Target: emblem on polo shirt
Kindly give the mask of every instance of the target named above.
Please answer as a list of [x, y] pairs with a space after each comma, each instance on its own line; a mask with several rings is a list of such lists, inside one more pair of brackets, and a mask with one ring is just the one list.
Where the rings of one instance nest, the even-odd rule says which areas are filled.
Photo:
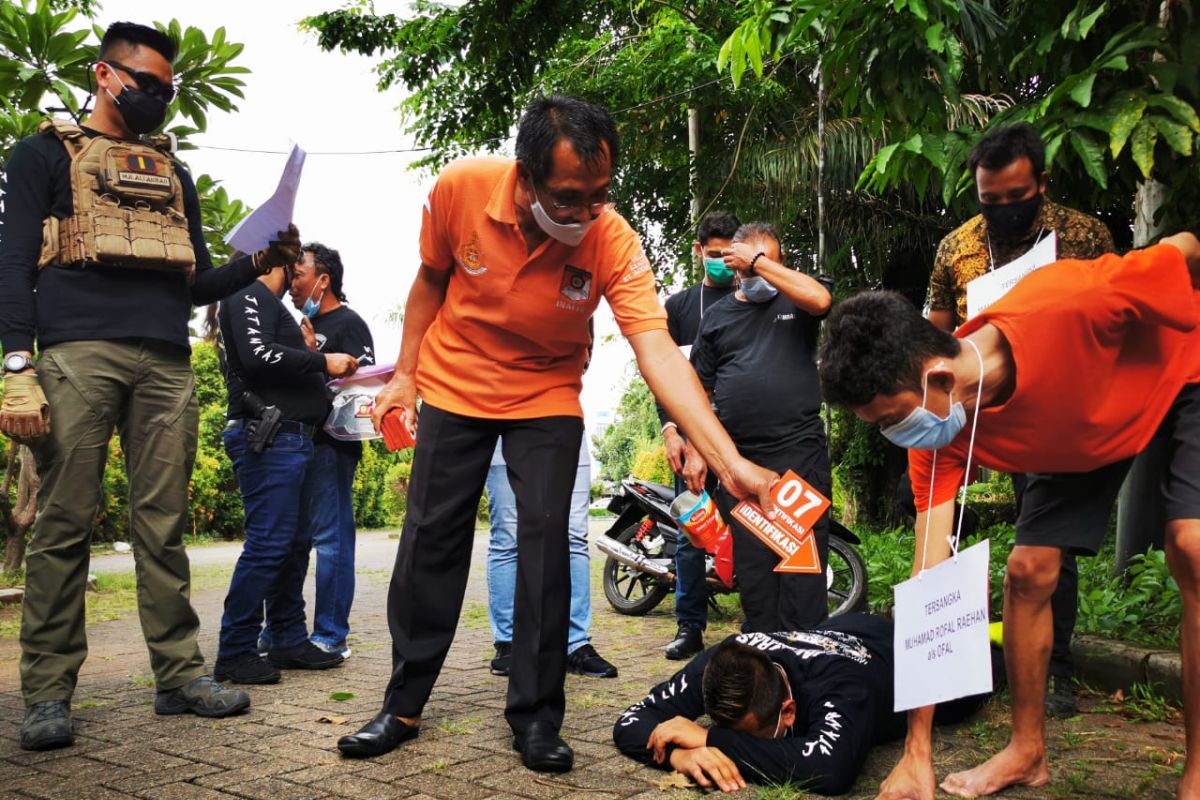
[[475, 275], [481, 275], [487, 271], [487, 267], [483, 264], [481, 259], [479, 242], [477, 234], [473, 232], [470, 238], [464, 246], [460, 254], [459, 261], [460, 265], [468, 274]]
[[589, 300], [592, 281], [592, 272], [567, 264], [564, 269], [564, 273], [560, 288], [561, 295], [574, 302], [580, 302]]

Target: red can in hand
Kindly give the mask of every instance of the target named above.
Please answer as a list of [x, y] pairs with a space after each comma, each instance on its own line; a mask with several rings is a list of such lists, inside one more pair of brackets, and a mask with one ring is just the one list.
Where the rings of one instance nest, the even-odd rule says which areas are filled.
[[415, 447], [415, 439], [405, 423], [402, 409], [394, 408], [384, 415], [381, 425], [381, 429], [385, 445], [389, 452], [393, 452], [404, 449]]

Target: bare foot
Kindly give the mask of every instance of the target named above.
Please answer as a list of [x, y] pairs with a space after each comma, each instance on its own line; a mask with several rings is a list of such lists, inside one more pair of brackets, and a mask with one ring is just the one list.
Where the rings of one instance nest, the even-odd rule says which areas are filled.
[[977, 768], [949, 775], [941, 784], [941, 788], [949, 794], [961, 797], [973, 798], [991, 795], [1013, 785], [1036, 787], [1049, 783], [1049, 773], [1044, 751], [1032, 754], [1018, 750], [1011, 744]]
[[931, 760], [927, 758], [923, 759], [905, 754], [881, 785], [877, 800], [934, 800], [936, 780]]

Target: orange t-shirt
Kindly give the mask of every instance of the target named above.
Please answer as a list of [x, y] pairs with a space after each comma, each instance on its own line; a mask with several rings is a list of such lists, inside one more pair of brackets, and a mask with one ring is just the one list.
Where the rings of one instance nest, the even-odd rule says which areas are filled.
[[[1166, 244], [1118, 256], [1110, 254], [1091, 261], [1062, 260], [1026, 276], [1002, 299], [954, 332], [960, 339], [989, 323], [997, 327], [1010, 345], [1016, 376], [1016, 387], [1006, 403], [980, 411], [973, 463], [1008, 472], [1086, 472], [1137, 454], [1149, 443], [1182, 386], [1200, 378], [1200, 300], [1180, 251]], [[951, 445], [937, 452], [932, 501], [934, 507], [953, 498], [963, 479], [971, 428], [971, 419]], [[934, 451], [909, 450], [910, 475], [918, 510], [930, 507], [930, 474]]]
[[550, 239], [530, 253], [517, 224], [513, 195], [517, 180], [515, 160], [500, 158], [463, 159], [447, 166], [440, 174], [424, 208], [419, 254], [425, 267], [451, 271], [445, 301], [425, 335], [418, 355], [416, 381], [421, 399], [442, 410], [473, 417], [517, 419], [551, 416], [583, 416], [579, 398], [590, 339], [588, 321], [604, 295], [624, 336], [666, 328], [666, 314], [656, 294], [654, 276], [635, 230], [614, 210], [599, 216], [581, 243], [574, 248]]

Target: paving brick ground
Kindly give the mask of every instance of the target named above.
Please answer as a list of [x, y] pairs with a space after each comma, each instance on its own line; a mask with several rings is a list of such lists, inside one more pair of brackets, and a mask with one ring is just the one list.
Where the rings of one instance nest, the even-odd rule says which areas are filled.
[[[459, 633], [427, 710], [421, 737], [384, 757], [368, 761], [340, 760], [334, 740], [376, 714], [391, 660], [383, 601], [396, 541], [375, 533], [361, 536], [359, 588], [352, 622], [354, 655], [342, 668], [322, 673], [289, 672], [278, 686], [253, 689], [254, 706], [246, 716], [225, 720], [154, 716], [148, 662], [135, 615], [90, 627], [91, 655], [83, 670], [74, 703], [80, 738], [73, 748], [44, 754], [23, 753], [15, 739], [23, 711], [18, 688], [15, 641], [0, 641], [0, 798], [149, 798], [169, 800], [356, 798], [407, 798], [417, 800], [677, 800], [696, 792], [655, 786], [664, 775], [621, 758], [610, 743], [611, 726], [619, 711], [672, 671], [660, 649], [675, 631], [669, 603], [645, 618], [620, 617], [609, 609], [595, 583], [595, 646], [621, 668], [618, 680], [569, 678], [565, 735], [576, 749], [577, 767], [567, 775], [546, 777], [522, 769], [502, 715], [505, 681], [487, 672], [492, 647], [486, 623], [482, 538], [477, 539], [475, 564]], [[1049, 788], [1007, 792], [1004, 797], [1098, 797], [1169, 798], [1181, 765], [1182, 729], [1176, 724], [1134, 722], [1104, 709], [1103, 697], [1085, 699], [1086, 714], [1050, 727], [1054, 782]], [[1004, 742], [1006, 709], [1001, 700], [966, 725], [938, 734], [938, 774], [971, 765]], [[194, 599], [203, 623], [202, 647], [212, 657], [224, 590], [198, 592]], [[851, 798], [869, 798], [898, 753], [895, 745], [876, 749]], [[236, 546], [198, 550], [196, 560], [211, 564], [236, 558]], [[803, 793], [775, 787], [762, 800], [782, 800]], [[118, 557], [96, 565], [107, 571], [124, 569]], [[354, 699], [336, 703], [330, 694], [352, 692]], [[722, 620], [717, 630], [732, 630], [732, 620]], [[748, 788], [742, 800], [764, 792]]]

